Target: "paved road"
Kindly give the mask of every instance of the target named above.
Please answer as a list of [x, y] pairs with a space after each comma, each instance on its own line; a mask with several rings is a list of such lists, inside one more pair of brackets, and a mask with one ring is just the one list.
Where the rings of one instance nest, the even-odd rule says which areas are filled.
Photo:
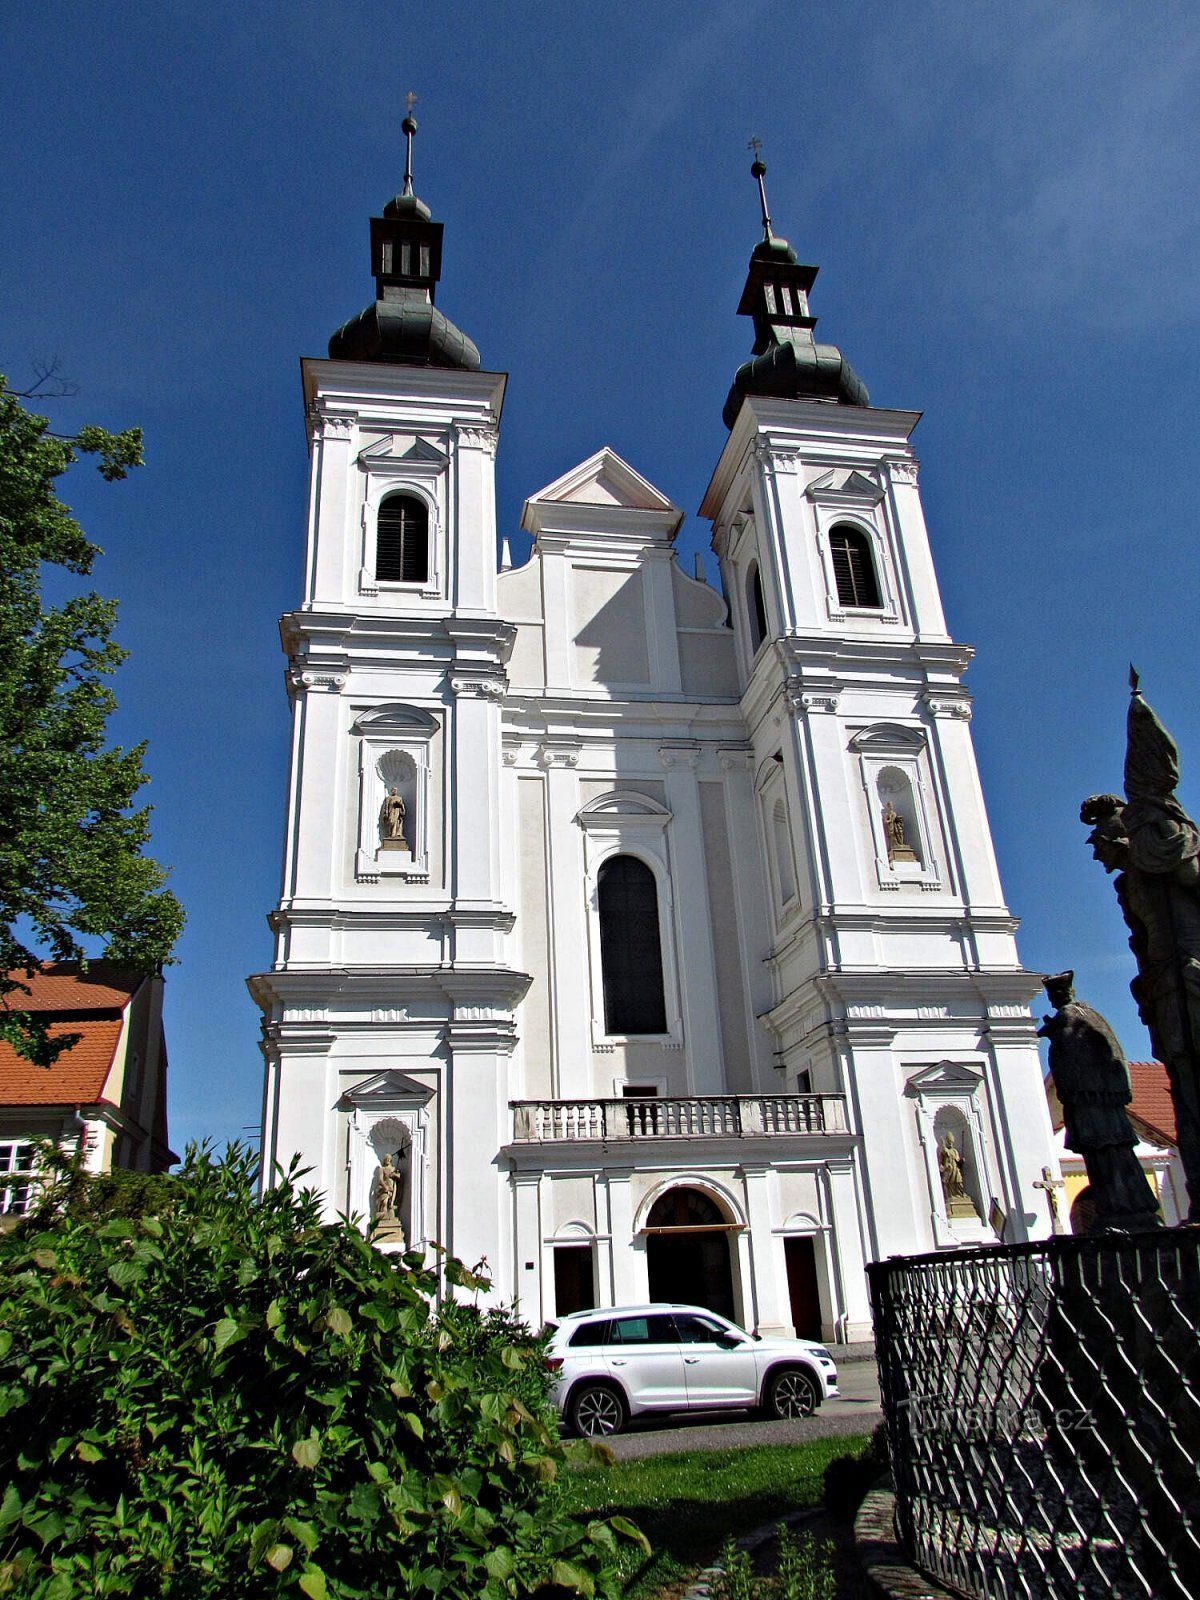
[[790, 1421], [749, 1419], [743, 1412], [674, 1415], [662, 1422], [634, 1423], [628, 1432], [606, 1441], [619, 1461], [637, 1459], [676, 1451], [729, 1450], [748, 1445], [800, 1443], [816, 1438], [849, 1433], [869, 1433], [880, 1419], [877, 1373], [873, 1360], [844, 1363], [839, 1369], [840, 1398], [825, 1402], [812, 1418]]

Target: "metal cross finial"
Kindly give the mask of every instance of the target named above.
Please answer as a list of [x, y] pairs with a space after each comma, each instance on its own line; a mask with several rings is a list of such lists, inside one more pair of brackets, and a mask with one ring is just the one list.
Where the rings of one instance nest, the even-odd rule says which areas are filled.
[[417, 123], [412, 114], [412, 107], [418, 97], [414, 92], [410, 91], [406, 95], [407, 113], [402, 123], [402, 129], [406, 138], [406, 163], [402, 194], [411, 196], [414, 192], [412, 178], [412, 140], [417, 128]]
[[762, 141], [755, 135], [748, 142], [748, 147], [753, 151], [755, 159], [752, 164], [751, 173], [758, 183], [765, 241], [770, 242], [773, 236], [764, 183], [766, 167], [761, 158]]

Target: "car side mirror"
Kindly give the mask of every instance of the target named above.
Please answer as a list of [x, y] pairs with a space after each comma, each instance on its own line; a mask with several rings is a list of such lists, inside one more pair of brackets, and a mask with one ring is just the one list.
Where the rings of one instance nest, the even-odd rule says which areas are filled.
[[716, 1341], [721, 1348], [728, 1349], [735, 1349], [740, 1347], [743, 1342], [742, 1338], [731, 1333], [723, 1333], [718, 1335]]

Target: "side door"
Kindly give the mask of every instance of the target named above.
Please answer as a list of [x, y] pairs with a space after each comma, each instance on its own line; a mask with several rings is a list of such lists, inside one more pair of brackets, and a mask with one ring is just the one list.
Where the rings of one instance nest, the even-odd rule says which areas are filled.
[[668, 1315], [645, 1313], [614, 1318], [610, 1330], [606, 1359], [612, 1376], [621, 1384], [634, 1410], [657, 1408], [682, 1408], [688, 1403], [682, 1355], [672, 1317]]
[[674, 1318], [683, 1359], [688, 1405], [694, 1408], [754, 1405], [757, 1400], [757, 1365], [754, 1343], [748, 1336], [716, 1319], [697, 1313], [675, 1313]]

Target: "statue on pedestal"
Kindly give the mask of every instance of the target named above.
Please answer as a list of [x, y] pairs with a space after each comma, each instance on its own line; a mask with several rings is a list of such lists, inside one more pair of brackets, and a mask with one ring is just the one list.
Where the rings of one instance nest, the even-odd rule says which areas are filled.
[[973, 1221], [979, 1221], [977, 1208], [965, 1189], [963, 1156], [957, 1145], [952, 1131], [947, 1133], [938, 1153], [938, 1166], [949, 1218], [967, 1218]]
[[[389, 1153], [384, 1155], [375, 1175], [372, 1192], [374, 1216], [374, 1237], [379, 1240], [404, 1242], [404, 1231], [398, 1213], [403, 1193], [403, 1171], [394, 1164], [393, 1155]], [[404, 1155], [400, 1151], [397, 1156], [402, 1160]]]
[[398, 789], [392, 786], [382, 804], [380, 814], [380, 826], [384, 848], [408, 849], [404, 828], [407, 807], [404, 800]]
[[1124, 1109], [1132, 1097], [1127, 1064], [1116, 1038], [1103, 1016], [1073, 997], [1073, 972], [1068, 971], [1046, 978], [1044, 986], [1056, 1014], [1044, 1017], [1039, 1035], [1049, 1039], [1049, 1064], [1054, 1086], [1063, 1108], [1066, 1147], [1083, 1155], [1097, 1217], [1090, 1231], [1143, 1231], [1161, 1225], [1156, 1195], [1136, 1156], [1137, 1136]]
[[1095, 858], [1115, 877], [1114, 885], [1139, 971], [1130, 986], [1156, 1055], [1166, 1066], [1176, 1117], [1179, 1148], [1190, 1199], [1189, 1221], [1200, 1221], [1200, 829], [1184, 812], [1173, 794], [1180, 778], [1176, 745], [1140, 693], [1137, 674], [1132, 669], [1124, 776], [1126, 799], [1110, 794], [1089, 797], [1081, 806], [1080, 819], [1092, 828], [1089, 839]]
[[918, 858], [914, 849], [905, 839], [905, 830], [903, 818], [889, 799], [885, 804], [882, 814], [882, 820], [887, 846], [889, 862], [901, 861], [917, 862]]

